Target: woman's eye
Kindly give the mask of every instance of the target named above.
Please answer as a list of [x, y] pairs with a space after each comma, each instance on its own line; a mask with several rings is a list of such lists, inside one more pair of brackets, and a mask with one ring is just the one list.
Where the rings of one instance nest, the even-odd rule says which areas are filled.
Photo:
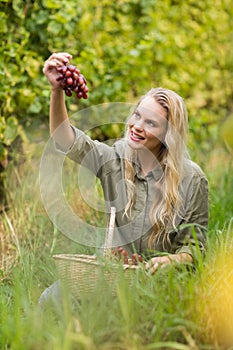
[[152, 121], [148, 121], [147, 124], [151, 127], [155, 127], [155, 123]]
[[140, 117], [139, 113], [135, 112], [134, 115], [135, 118], [137, 119], [141, 118]]

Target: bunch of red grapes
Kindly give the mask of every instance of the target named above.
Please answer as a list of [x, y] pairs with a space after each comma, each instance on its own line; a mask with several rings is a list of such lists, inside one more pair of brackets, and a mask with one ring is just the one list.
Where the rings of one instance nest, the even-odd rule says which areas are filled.
[[129, 259], [128, 252], [121, 247], [119, 247], [117, 248], [112, 250], [112, 254], [120, 260], [124, 260], [123, 261], [124, 264], [133, 265], [138, 265], [138, 264], [143, 262], [142, 256], [136, 253], [133, 253], [131, 257]]
[[87, 83], [85, 78], [78, 68], [72, 65], [65, 65], [57, 67], [57, 70], [59, 74], [56, 80], [60, 82], [60, 85], [65, 92], [66, 95], [70, 97], [72, 95], [73, 91], [80, 100], [82, 98], [87, 99], [88, 97], [88, 88], [86, 84]]

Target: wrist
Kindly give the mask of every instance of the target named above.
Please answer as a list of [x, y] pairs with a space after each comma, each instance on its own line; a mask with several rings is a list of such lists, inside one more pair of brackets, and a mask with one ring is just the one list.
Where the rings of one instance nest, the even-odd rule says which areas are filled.
[[55, 87], [51, 85], [51, 89], [50, 87], [51, 92], [61, 92], [64, 90], [59, 86], [57, 86]]

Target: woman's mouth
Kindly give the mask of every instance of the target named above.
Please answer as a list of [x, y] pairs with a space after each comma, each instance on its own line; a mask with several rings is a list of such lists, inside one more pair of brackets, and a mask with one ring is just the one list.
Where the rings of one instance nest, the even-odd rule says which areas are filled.
[[130, 139], [135, 142], [139, 142], [144, 140], [145, 138], [142, 136], [138, 134], [133, 132], [132, 130], [130, 134]]

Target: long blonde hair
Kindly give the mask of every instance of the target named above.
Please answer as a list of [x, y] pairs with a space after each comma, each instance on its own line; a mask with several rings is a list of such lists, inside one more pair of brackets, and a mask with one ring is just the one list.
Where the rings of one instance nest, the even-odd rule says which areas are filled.
[[[183, 99], [177, 94], [170, 90], [162, 88], [153, 88], [145, 95], [140, 99], [136, 107], [136, 109], [143, 99], [149, 96], [154, 98], [167, 112], [167, 116], [168, 124], [164, 142], [161, 145], [161, 149], [158, 161], [163, 170], [163, 174], [158, 182], [155, 183], [156, 189], [156, 198], [150, 210], [150, 219], [152, 226], [152, 232], [149, 241], [149, 248], [152, 248], [155, 242], [161, 241], [164, 246], [170, 243], [168, 231], [169, 226], [175, 227], [175, 222], [181, 208], [182, 204], [179, 188], [184, 172], [184, 160], [187, 155], [186, 144], [188, 121], [187, 111]], [[128, 202], [125, 209], [125, 215], [130, 217], [135, 198], [135, 190], [134, 175], [135, 177], [134, 162], [137, 152], [126, 146], [125, 167], [125, 174], [126, 186], [128, 198]], [[126, 130], [126, 139], [129, 132], [129, 127]]]

